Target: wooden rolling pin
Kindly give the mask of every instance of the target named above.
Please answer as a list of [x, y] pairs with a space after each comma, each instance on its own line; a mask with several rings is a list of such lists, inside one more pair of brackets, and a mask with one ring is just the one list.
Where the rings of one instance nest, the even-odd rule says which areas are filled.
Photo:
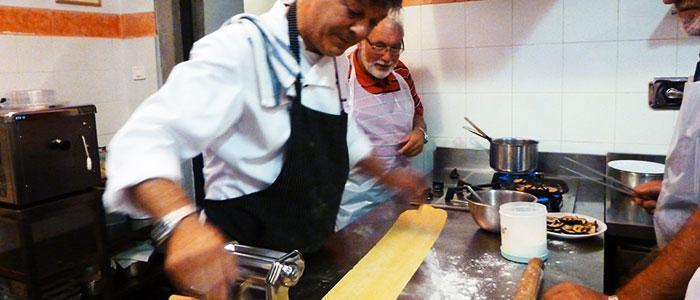
[[512, 300], [533, 300], [537, 299], [541, 282], [543, 275], [543, 261], [537, 257], [530, 259], [526, 268], [517, 287], [514, 295]]

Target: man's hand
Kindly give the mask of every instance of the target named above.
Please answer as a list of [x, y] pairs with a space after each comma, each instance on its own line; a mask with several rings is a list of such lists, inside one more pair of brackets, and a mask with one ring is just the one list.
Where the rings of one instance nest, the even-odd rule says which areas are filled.
[[183, 220], [175, 229], [167, 243], [165, 269], [171, 279], [181, 290], [199, 297], [204, 297], [208, 299], [229, 299], [231, 288], [238, 274], [237, 263], [234, 256], [227, 253], [224, 249], [227, 239], [220, 233], [218, 229], [208, 224], [200, 224], [197, 215], [191, 215]]
[[405, 144], [402, 148], [398, 150], [399, 153], [408, 157], [413, 157], [421, 153], [423, 149], [424, 145], [424, 137], [423, 133], [419, 128], [415, 128], [409, 135]]
[[393, 170], [388, 172], [380, 177], [380, 181], [391, 189], [405, 197], [410, 202], [416, 202], [423, 203], [425, 202], [427, 189], [420, 175], [414, 170], [410, 168], [403, 168], [405, 169]]
[[585, 287], [574, 283], [569, 282], [565, 282], [554, 286], [545, 292], [544, 297], [545, 300], [555, 300], [559, 299], [566, 300], [603, 300], [608, 299], [606, 295]]
[[662, 181], [658, 180], [654, 180], [639, 185], [635, 187], [635, 191], [638, 196], [634, 198], [635, 203], [639, 205], [645, 209], [648, 213], [653, 214], [656, 206], [657, 200], [661, 190], [662, 185]]

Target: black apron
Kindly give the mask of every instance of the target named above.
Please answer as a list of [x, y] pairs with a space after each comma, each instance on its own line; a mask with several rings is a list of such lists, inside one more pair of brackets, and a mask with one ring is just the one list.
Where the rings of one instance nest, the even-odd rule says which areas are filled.
[[[297, 97], [292, 99], [290, 112], [291, 132], [285, 148], [284, 162], [278, 177], [268, 188], [254, 193], [223, 201], [205, 200], [203, 204], [208, 220], [233, 239], [245, 245], [267, 248], [283, 251], [299, 250], [304, 253], [312, 253], [319, 249], [325, 241], [333, 232], [342, 194], [349, 170], [347, 143], [347, 114], [341, 109], [341, 115], [326, 114], [304, 107], [301, 103], [301, 84], [298, 76], [295, 85]], [[290, 47], [297, 61], [301, 61], [296, 24], [296, 5], [292, 3], [287, 17], [289, 22]]]

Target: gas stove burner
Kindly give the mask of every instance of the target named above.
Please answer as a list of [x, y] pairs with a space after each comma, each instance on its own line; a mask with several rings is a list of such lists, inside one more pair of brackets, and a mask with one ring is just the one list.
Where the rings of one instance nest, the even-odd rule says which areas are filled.
[[538, 203], [544, 204], [550, 212], [559, 212], [563, 204], [562, 199], [562, 195], [568, 192], [568, 186], [565, 182], [560, 180], [547, 178], [541, 173], [520, 174], [516, 175], [512, 174], [497, 173], [493, 175], [492, 184], [494, 189], [502, 189], [513, 190], [532, 194], [538, 198]]

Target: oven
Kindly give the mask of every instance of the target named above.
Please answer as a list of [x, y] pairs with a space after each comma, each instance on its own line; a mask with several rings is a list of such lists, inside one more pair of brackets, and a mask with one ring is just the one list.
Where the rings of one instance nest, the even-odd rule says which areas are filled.
[[18, 208], [10, 206], [0, 207], [0, 282], [0, 299], [75, 299], [79, 299], [86, 275], [89, 270], [99, 269], [103, 262], [103, 211], [101, 201], [101, 191], [91, 190], [53, 201], [46, 202], [26, 208]]
[[95, 118], [96, 108], [92, 105], [21, 111], [0, 111], [0, 202], [17, 206], [23, 206], [85, 190], [98, 185], [100, 179]]

